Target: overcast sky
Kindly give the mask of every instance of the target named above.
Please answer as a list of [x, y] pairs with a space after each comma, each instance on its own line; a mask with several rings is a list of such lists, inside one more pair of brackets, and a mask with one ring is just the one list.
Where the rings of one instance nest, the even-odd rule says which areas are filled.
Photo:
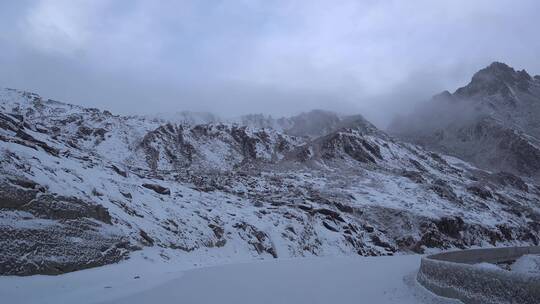
[[395, 114], [407, 110], [415, 102], [423, 101], [445, 89], [452, 90], [467, 83], [474, 72], [494, 61], [502, 61], [518, 69], [525, 69], [532, 74], [540, 74], [540, 0], [377, 1], [373, 0], [284, 1], [258, 0], [188, 1], [20, 0], [0, 1], [0, 86], [29, 90], [51, 98], [82, 105], [102, 108], [125, 114], [182, 111], [209, 111], [226, 116], [257, 112], [279, 115], [286, 115], [317, 108], [349, 113], [356, 112], [363, 114], [379, 125], [383, 125]]

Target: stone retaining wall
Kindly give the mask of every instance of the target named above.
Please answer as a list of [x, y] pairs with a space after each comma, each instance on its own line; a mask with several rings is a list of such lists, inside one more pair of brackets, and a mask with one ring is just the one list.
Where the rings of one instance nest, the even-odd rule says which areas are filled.
[[536, 304], [540, 303], [540, 275], [530, 275], [503, 270], [480, 267], [472, 264], [484, 262], [495, 263], [515, 260], [524, 254], [540, 254], [540, 246], [534, 247], [516, 247], [485, 249], [477, 249], [449, 252], [432, 255], [422, 258], [420, 269], [417, 278], [420, 284], [436, 294], [441, 296], [458, 299], [467, 304], [511, 303]]

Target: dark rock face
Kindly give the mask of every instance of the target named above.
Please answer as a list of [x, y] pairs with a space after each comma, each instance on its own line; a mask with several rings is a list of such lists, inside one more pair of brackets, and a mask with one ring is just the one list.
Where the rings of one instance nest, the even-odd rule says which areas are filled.
[[214, 223], [212, 223], [207, 226], [213, 231], [216, 240], [210, 244], [209, 243], [209, 247], [224, 247], [227, 242], [226, 238], [225, 237], [225, 232], [224, 228]]
[[[251, 159], [257, 159], [256, 145], [261, 141], [258, 137], [250, 137], [246, 132], [246, 127], [241, 128], [233, 127], [231, 130], [231, 134], [234, 139], [239, 145], [241, 147], [241, 151], [244, 158]], [[262, 136], [263, 139], [266, 138], [266, 133], [262, 132], [258, 135]]]
[[421, 184], [425, 183], [425, 180], [420, 172], [414, 171], [405, 170], [402, 172], [402, 176], [406, 177], [415, 182], [416, 183]]
[[318, 213], [324, 215], [329, 219], [335, 221], [341, 222], [345, 222], [338, 212], [328, 209], [322, 208], [320, 209], [313, 210], [314, 213]]
[[443, 233], [453, 238], [457, 238], [460, 236], [460, 232], [464, 230], [464, 221], [459, 217], [442, 217], [436, 224], [438, 229]]
[[142, 239], [144, 244], [148, 246], [152, 246], [154, 245], [154, 241], [144, 230], [140, 230], [139, 233], [139, 234]]
[[166, 195], [170, 195], [171, 193], [170, 189], [157, 184], [152, 184], [144, 183], [146, 184], [142, 184], [142, 186], [155, 192], [159, 194]]
[[0, 129], [12, 131], [16, 133], [14, 137], [7, 138], [0, 134], [0, 140], [20, 144], [37, 150], [40, 148], [52, 155], [57, 156], [59, 155], [59, 151], [46, 143], [42, 141], [38, 140], [26, 132], [25, 129], [24, 123], [14, 120], [8, 116], [4, 115], [0, 115]]
[[383, 160], [381, 149], [377, 143], [370, 141], [372, 140], [363, 133], [364, 129], [359, 130], [357, 129], [344, 128], [319, 138], [299, 148], [293, 153], [294, 157], [293, 159], [298, 161], [305, 162], [310, 160], [329, 161], [351, 159], [360, 163], [374, 165], [379, 161]]
[[111, 168], [118, 174], [123, 177], [127, 177], [127, 172], [123, 170], [122, 170], [116, 166], [114, 165], [112, 165]]
[[[22, 189], [8, 182], [0, 183], [0, 209], [17, 210], [29, 212], [37, 217], [56, 220], [68, 220], [84, 218], [92, 218], [107, 224], [111, 224], [111, 217], [106, 208], [100, 205], [85, 202], [78, 198], [61, 196], [55, 194], [41, 193], [40, 191], [32, 189]], [[31, 184], [32, 182], [21, 180], [16, 180], [14, 184]], [[36, 183], [33, 187], [38, 187]]]
[[[117, 262], [124, 258], [129, 248], [127, 241], [118, 236], [103, 234], [103, 227], [87, 219], [73, 220], [60, 222], [54, 221], [45, 221], [22, 215], [16, 228], [10, 225], [0, 224], [0, 247], [12, 249], [0, 251], [0, 273], [4, 275], [25, 275], [44, 274], [53, 275]], [[27, 225], [28, 227], [20, 228]]]
[[29, 211], [39, 217], [58, 220], [67, 220], [85, 218], [92, 218], [107, 224], [111, 224], [111, 217], [106, 208], [100, 205], [94, 205], [83, 201], [75, 197], [67, 197], [48, 194], [43, 194], [28, 204], [21, 210]]
[[434, 191], [436, 193], [442, 198], [447, 199], [452, 202], [459, 202], [460, 200], [458, 196], [457, 196], [452, 188], [446, 181], [439, 179], [438, 179], [434, 181], [434, 182], [430, 187], [430, 189]]
[[478, 196], [483, 199], [488, 199], [493, 197], [490, 191], [480, 185], [472, 185], [468, 187], [467, 186], [467, 191], [468, 191], [473, 194]]
[[111, 217], [106, 209], [100, 205], [88, 203], [74, 197], [67, 197], [45, 192], [38, 184], [22, 179], [14, 179], [10, 181], [0, 182], [0, 247], [11, 249], [0, 251], [0, 274], [11, 275], [57, 274], [113, 263], [122, 259], [128, 251], [129, 243], [117, 232], [113, 232], [111, 224]]
[[529, 191], [529, 188], [527, 184], [519, 177], [507, 172], [498, 172], [492, 176], [493, 180], [499, 184], [505, 186], [510, 186], [518, 189], [522, 191], [527, 192]]
[[329, 159], [337, 157], [340, 153], [344, 153], [357, 161], [365, 163], [376, 163], [376, 158], [382, 158], [379, 150], [377, 146], [371, 145], [366, 141], [360, 138], [341, 133], [331, 134], [323, 143], [321, 147], [324, 152], [323, 157]]
[[22, 208], [31, 201], [36, 198], [39, 191], [32, 189], [22, 189], [8, 182], [4, 182], [0, 184], [0, 208], [5, 209], [15, 209]]
[[241, 222], [234, 225], [233, 227], [239, 230], [241, 237], [254, 247], [259, 254], [264, 253], [268, 253], [274, 258], [278, 257], [276, 252], [268, 236], [265, 232], [261, 231], [254, 226], [245, 222]]

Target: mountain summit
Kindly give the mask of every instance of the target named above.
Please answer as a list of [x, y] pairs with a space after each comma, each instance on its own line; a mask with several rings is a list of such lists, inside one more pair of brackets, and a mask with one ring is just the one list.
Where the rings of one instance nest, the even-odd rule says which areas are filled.
[[525, 70], [517, 71], [503, 63], [495, 62], [474, 74], [470, 83], [451, 94], [447, 92], [440, 93], [430, 101], [419, 106], [408, 116], [396, 119], [390, 127], [390, 132], [398, 136], [433, 149], [465, 159], [484, 169], [495, 171], [507, 171], [516, 174], [537, 179], [540, 178], [540, 78], [530, 76]]
[[511, 67], [503, 63], [495, 62], [474, 74], [470, 83], [466, 86], [459, 89], [454, 94], [459, 97], [472, 97], [478, 95], [483, 95], [488, 96], [500, 94], [508, 98], [513, 92], [513, 90], [517, 90], [525, 92], [530, 88], [533, 78], [524, 70], [516, 71]]

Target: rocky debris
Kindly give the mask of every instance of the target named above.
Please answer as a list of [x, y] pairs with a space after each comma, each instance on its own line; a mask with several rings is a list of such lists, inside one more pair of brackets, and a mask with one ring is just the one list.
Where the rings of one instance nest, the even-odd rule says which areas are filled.
[[342, 212], [351, 214], [355, 212], [355, 209], [351, 206], [337, 202], [332, 202], [332, 203], [338, 210]]
[[224, 238], [224, 234], [225, 232], [223, 228], [216, 224], [212, 223], [207, 226], [213, 231], [213, 232], [217, 240], [212, 244], [213, 246], [218, 247], [223, 247], [226, 243], [226, 239]]
[[401, 173], [402, 176], [407, 178], [411, 180], [416, 183], [421, 184], [425, 183], [426, 181], [423, 176], [421, 172], [405, 170], [404, 169]]
[[153, 246], [155, 241], [154, 240], [154, 239], [149, 236], [145, 231], [141, 229], [139, 232], [139, 234], [142, 239], [143, 244], [147, 246]]
[[440, 232], [441, 232], [453, 238], [459, 238], [460, 236], [460, 232], [464, 230], [464, 220], [459, 217], [442, 217], [436, 224], [436, 225]]
[[322, 223], [324, 227], [331, 231], [335, 232], [339, 232], [339, 229], [333, 224], [326, 221], [323, 221]]
[[430, 185], [430, 189], [434, 191], [436, 193], [442, 198], [449, 200], [451, 202], [456, 203], [461, 202], [459, 198], [455, 193], [452, 187], [445, 181], [441, 179], [437, 179]]
[[[22, 208], [31, 201], [35, 199], [39, 191], [35, 189], [26, 189], [22, 187], [18, 187], [9, 182], [3, 181], [5, 182], [0, 182], [0, 208], [5, 209], [13, 209]], [[19, 181], [19, 179], [11, 179], [14, 180]], [[17, 182], [14, 183], [17, 184]]]
[[519, 177], [513, 174], [506, 172], [499, 172], [491, 176], [491, 179], [495, 182], [503, 186], [509, 186], [525, 192], [529, 192], [529, 188], [527, 184]]
[[326, 159], [332, 159], [338, 157], [342, 157], [343, 154], [347, 155], [353, 159], [363, 163], [376, 163], [376, 159], [382, 159], [379, 148], [378, 146], [370, 144], [364, 139], [358, 137], [357, 135], [338, 132], [338, 133], [331, 134], [322, 141], [320, 149], [322, 152], [322, 157]]
[[119, 175], [123, 177], [127, 177], [127, 172], [123, 170], [122, 170], [116, 166], [115, 165], [111, 165], [111, 169]]
[[310, 159], [314, 157], [314, 154], [311, 146], [306, 145], [301, 147], [294, 153], [294, 158], [301, 162], [306, 162]]
[[8, 178], [9, 183], [10, 183], [17, 186], [27, 189], [37, 190], [41, 192], [45, 192], [46, 188], [41, 186], [37, 183], [33, 181], [24, 178], [18, 177], [16, 178]]
[[[246, 132], [247, 127], [238, 127], [234, 126], [231, 130], [231, 135], [234, 139], [241, 147], [241, 152], [245, 160], [246, 159], [257, 159], [257, 145], [262, 140], [257, 137], [250, 137]], [[259, 134], [267, 138], [267, 134], [263, 131]]]
[[318, 213], [324, 215], [329, 219], [335, 221], [341, 222], [345, 222], [345, 221], [338, 212], [329, 209], [321, 208], [319, 209], [315, 209], [311, 212], [316, 213]]
[[16, 132], [22, 127], [21, 122], [22, 121], [18, 121], [11, 115], [5, 115], [1, 113], [0, 114], [0, 128], [4, 129], [9, 131]]
[[373, 243], [374, 244], [379, 247], [381, 247], [390, 252], [395, 252], [396, 250], [394, 247], [387, 242], [382, 240], [381, 239], [379, 236], [375, 235], [371, 235], [370, 238]]
[[266, 233], [258, 229], [254, 226], [245, 222], [240, 222], [233, 225], [233, 228], [239, 229], [239, 234], [241, 238], [245, 240], [254, 247], [258, 254], [266, 253], [270, 254], [273, 258], [277, 258], [278, 256], [272, 244], [270, 239]]
[[166, 195], [170, 195], [171, 193], [170, 189], [157, 184], [153, 184], [145, 183], [146, 184], [142, 184], [142, 187], [152, 190], [157, 193], [159, 194]]
[[78, 136], [83, 137], [92, 135], [93, 131], [91, 128], [84, 126], [80, 126], [78, 129], [77, 134], [78, 132]]
[[133, 198], [132, 194], [128, 192], [120, 191], [120, 194], [123, 196], [128, 199], [132, 199]]
[[[162, 155], [162, 154], [169, 158], [171, 162], [177, 167], [189, 167], [193, 161], [195, 150], [191, 144], [185, 140], [185, 130], [184, 126], [178, 125], [167, 124], [147, 133], [142, 140], [139, 149], [143, 149], [146, 161], [152, 170], [158, 170], [158, 161]], [[165, 146], [162, 150], [159, 146]]]
[[493, 197], [492, 193], [487, 189], [481, 185], [472, 185], [467, 187], [467, 191], [485, 200]]

